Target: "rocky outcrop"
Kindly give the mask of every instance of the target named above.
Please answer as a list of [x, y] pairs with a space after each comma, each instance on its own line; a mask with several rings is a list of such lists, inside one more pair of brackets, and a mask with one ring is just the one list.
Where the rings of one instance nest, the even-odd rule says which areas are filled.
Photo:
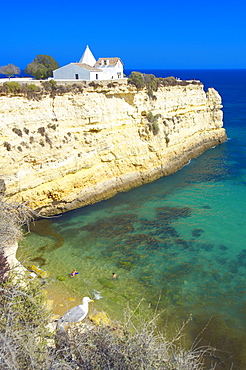
[[21, 96], [0, 96], [0, 149], [2, 177], [6, 185], [6, 196], [8, 200], [21, 202], [28, 201], [31, 207], [50, 215], [60, 213], [102, 200], [114, 194], [151, 181], [174, 172], [190, 160], [206, 150], [226, 140], [226, 134], [223, 128], [221, 98], [213, 88], [209, 88], [206, 94], [201, 83], [192, 83], [184, 85], [162, 87], [150, 97], [145, 90], [138, 91], [135, 87], [123, 84], [94, 87], [87, 86], [83, 92], [51, 96], [47, 95], [40, 100], [29, 100]]

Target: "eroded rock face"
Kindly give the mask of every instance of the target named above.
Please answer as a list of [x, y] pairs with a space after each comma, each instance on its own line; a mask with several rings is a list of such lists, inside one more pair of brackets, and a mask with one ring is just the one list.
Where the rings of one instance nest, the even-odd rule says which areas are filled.
[[8, 97], [0, 96], [0, 140], [1, 172], [6, 185], [6, 197], [12, 201], [28, 201], [32, 209], [42, 209], [43, 214], [57, 214], [105, 199], [120, 191], [126, 190], [174, 172], [193, 157], [226, 140], [226, 134], [223, 128], [221, 97], [212, 87], [206, 94], [202, 84], [190, 84], [186, 86], [163, 87], [154, 93], [155, 98], [150, 98], [146, 91], [138, 91], [133, 87], [122, 84], [116, 87], [88, 87], [81, 93], [68, 93], [54, 98], [47, 96], [38, 101], [16, 96]]

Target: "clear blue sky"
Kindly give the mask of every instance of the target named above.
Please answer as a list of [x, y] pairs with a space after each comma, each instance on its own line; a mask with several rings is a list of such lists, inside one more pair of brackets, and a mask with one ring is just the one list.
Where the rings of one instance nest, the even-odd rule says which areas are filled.
[[160, 0], [144, 1], [125, 0], [89, 1], [79, 0], [67, 1], [61, 0], [41, 1], [20, 1], [14, 0], [9, 3], [4, 0], [1, 5], [0, 30], [1, 39], [0, 46], [0, 65], [12, 63], [23, 69], [39, 54], [52, 55], [61, 66], [79, 60], [87, 43], [96, 58], [101, 57], [120, 57], [124, 64], [125, 69], [173, 69], [246, 68], [246, 0]]

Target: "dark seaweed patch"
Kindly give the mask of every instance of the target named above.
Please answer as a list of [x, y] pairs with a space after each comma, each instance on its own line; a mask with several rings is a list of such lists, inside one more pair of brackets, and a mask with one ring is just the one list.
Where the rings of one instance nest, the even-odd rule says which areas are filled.
[[211, 209], [211, 207], [207, 205], [206, 205], [201, 208], [207, 209]]
[[31, 258], [31, 262], [35, 263], [33, 264], [38, 263], [39, 267], [41, 267], [45, 265], [46, 263], [46, 259], [42, 258], [44, 257], [38, 256], [40, 257]]
[[181, 246], [185, 249], [188, 249], [189, 247], [189, 243], [186, 241], [180, 238], [176, 239], [175, 242], [176, 244]]
[[172, 247], [173, 245], [171, 243], [165, 242], [161, 242], [161, 248], [164, 249], [168, 249]]
[[228, 249], [229, 248], [223, 245], [219, 245], [219, 249], [220, 249], [224, 251]]
[[48, 246], [48, 244], [46, 244], [44, 245], [38, 249], [38, 252], [43, 253], [44, 253], [46, 249]]
[[41, 220], [40, 220], [30, 224], [30, 231], [38, 234], [42, 236], [46, 236], [51, 237], [55, 239], [55, 243], [52, 247], [52, 250], [54, 250], [62, 246], [64, 242], [64, 238], [53, 229], [51, 221], [47, 219], [43, 219]]
[[202, 249], [204, 249], [206, 251], [210, 251], [215, 247], [211, 244], [203, 244], [201, 245]]
[[151, 228], [158, 229], [162, 227], [162, 223], [161, 223], [156, 220], [140, 219], [140, 221], [143, 227], [146, 228], [146, 227]]
[[62, 235], [63, 233], [64, 238], [71, 238], [77, 236], [81, 231], [81, 227], [77, 228], [73, 227], [69, 228], [67, 228], [63, 230]]
[[171, 279], [169, 280], [176, 278], [186, 275], [190, 274], [193, 270], [193, 268], [190, 264], [186, 263], [183, 263], [183, 264], [176, 265], [169, 269], [164, 272], [164, 277], [167, 279]]
[[191, 209], [187, 207], [180, 208], [178, 207], [171, 207], [167, 206], [165, 207], [159, 207], [156, 209], [157, 213], [158, 220], [161, 220], [164, 224], [168, 224], [180, 218], [185, 218], [190, 217], [191, 213]]
[[212, 274], [212, 276], [214, 279], [215, 280], [218, 282], [221, 282], [223, 279], [219, 274], [217, 271], [213, 271]]
[[238, 263], [242, 266], [246, 267], [246, 249], [243, 250], [237, 255]]
[[218, 257], [216, 258], [216, 262], [222, 265], [226, 264], [227, 260], [226, 258]]
[[89, 232], [93, 234], [94, 237], [101, 237], [99, 238], [105, 237], [107, 238], [114, 237], [117, 235], [123, 235], [127, 233], [130, 233], [134, 231], [134, 227], [132, 224], [137, 221], [137, 216], [134, 214], [122, 214], [122, 215], [114, 217], [110, 217], [102, 219], [97, 220], [97, 222], [95, 223], [88, 224], [82, 227], [81, 229]]
[[164, 228], [163, 231], [165, 233], [173, 237], [178, 238], [179, 236], [178, 232], [172, 227], [168, 226]]
[[236, 261], [232, 261], [229, 263], [229, 267], [228, 268], [231, 273], [236, 274], [238, 273], [238, 269], [239, 267], [237, 262]]
[[195, 237], [200, 237], [204, 231], [204, 230], [200, 228], [197, 228], [192, 231], [192, 236]]
[[147, 246], [148, 249], [156, 249], [160, 248], [159, 242], [156, 238], [149, 234], [142, 234], [144, 233], [140, 234], [133, 235], [127, 239], [126, 240], [125, 242], [133, 248], [137, 248], [141, 246]]

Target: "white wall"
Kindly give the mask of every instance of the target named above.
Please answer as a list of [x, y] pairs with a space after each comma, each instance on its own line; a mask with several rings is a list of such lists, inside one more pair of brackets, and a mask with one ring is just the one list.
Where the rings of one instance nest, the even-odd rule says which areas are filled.
[[103, 72], [99, 71], [97, 72], [90, 72], [90, 80], [103, 80]]
[[54, 80], [55, 79], [67, 79], [76, 80], [76, 74], [78, 75], [78, 79], [86, 80], [90, 80], [90, 71], [87, 70], [83, 68], [77, 66], [71, 63], [71, 64], [64, 66], [58, 69], [53, 71]]
[[[119, 62], [118, 61], [116, 66], [100, 66], [100, 70], [101, 68], [103, 70], [103, 74], [101, 78], [101, 79], [105, 80], [116, 79], [123, 78], [123, 67], [121, 63]], [[119, 78], [118, 73], [120, 73], [120, 77]]]
[[78, 75], [78, 79], [77, 80], [104, 80], [119, 79], [118, 72], [121, 73], [120, 79], [121, 78], [123, 78], [123, 67], [122, 65], [119, 61], [116, 66], [103, 66], [99, 68], [103, 71], [98, 70], [98, 72], [96, 71], [89, 71], [72, 63], [53, 71], [53, 76], [55, 80], [63, 79], [64, 80], [76, 80], [76, 79], [76, 75]]

